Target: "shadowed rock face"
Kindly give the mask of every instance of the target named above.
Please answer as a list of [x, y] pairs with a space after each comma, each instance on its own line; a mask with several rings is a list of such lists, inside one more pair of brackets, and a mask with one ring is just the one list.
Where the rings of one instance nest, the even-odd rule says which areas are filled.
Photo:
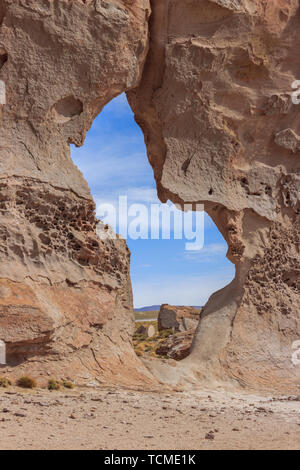
[[133, 322], [128, 250], [123, 240], [97, 237], [93, 202], [87, 184], [70, 159], [69, 144], [82, 145], [93, 120], [107, 102], [125, 90], [137, 119], [144, 132], [150, 161], [153, 167], [161, 201], [203, 203], [229, 244], [228, 258], [236, 265], [236, 278], [230, 285], [213, 295], [203, 310], [190, 357], [182, 362], [189, 374], [193, 369], [201, 380], [229, 380], [243, 384], [271, 388], [293, 386], [299, 382], [299, 370], [291, 362], [292, 342], [300, 338], [299, 271], [299, 191], [300, 107], [291, 102], [292, 83], [300, 77], [297, 53], [299, 46], [300, 9], [298, 0], [151, 0], [150, 49], [148, 53], [148, 24], [150, 9], [148, 0], [0, 0], [0, 78], [6, 85], [6, 105], [0, 105], [0, 339], [5, 341], [8, 362], [16, 375], [23, 371], [69, 377], [80, 382], [98, 381], [132, 383], [149, 378], [133, 352], [130, 344]]
[[195, 331], [196, 330], [192, 328], [185, 331], [178, 332], [169, 336], [165, 339], [161, 341], [158, 347], [155, 352], [159, 355], [166, 356], [171, 359], [178, 361], [180, 361], [185, 358], [189, 355]]
[[293, 341], [300, 338], [300, 279], [299, 228], [300, 161], [299, 157], [300, 107], [292, 103], [292, 83], [300, 77], [300, 70], [296, 52], [299, 48], [300, 9], [298, 0], [249, 1], [211, 0], [153, 0], [150, 36], [150, 48], [141, 83], [137, 90], [128, 93], [129, 101], [144, 132], [150, 161], [154, 170], [159, 195], [162, 201], [169, 199], [178, 203], [203, 203], [229, 245], [228, 258], [236, 265], [236, 277], [230, 285], [213, 295], [203, 310], [190, 357], [186, 361], [202, 380], [229, 379], [247, 385], [273, 387], [300, 384], [300, 370], [291, 361]]
[[103, 106], [118, 94], [138, 85], [148, 47], [148, 18], [150, 13], [148, 1], [54, 0], [0, 0], [0, 79], [6, 84], [6, 105], [0, 107], [0, 339], [5, 341], [8, 365], [15, 375], [25, 371], [32, 375], [44, 375], [45, 371], [56, 376], [68, 376], [80, 382], [98, 381], [132, 383], [138, 380], [146, 380], [145, 371], [133, 353], [131, 343], [134, 322], [129, 268], [130, 256], [125, 241], [108, 236], [100, 240], [96, 232], [95, 207], [87, 184], [71, 160], [69, 144], [82, 145], [87, 131]]

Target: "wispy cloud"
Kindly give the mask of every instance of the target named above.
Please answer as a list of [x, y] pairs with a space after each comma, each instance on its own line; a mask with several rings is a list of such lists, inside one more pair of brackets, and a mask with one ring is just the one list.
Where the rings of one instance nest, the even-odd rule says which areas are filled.
[[148, 205], [151, 204], [156, 204], [160, 203], [155, 188], [139, 187], [123, 188], [123, 192], [118, 188], [112, 189], [104, 195], [99, 195], [95, 194], [94, 197], [97, 207], [104, 203], [109, 203], [114, 204], [118, 207], [118, 201], [120, 196], [126, 196], [129, 204], [135, 203]]
[[147, 305], [167, 303], [177, 305], [204, 305], [212, 294], [231, 282], [232, 278], [232, 271], [228, 269], [228, 272], [224, 272], [215, 275], [211, 274], [208, 276], [204, 275], [200, 276], [192, 276], [181, 279], [172, 275], [164, 280], [160, 279], [156, 281], [144, 283], [137, 281], [133, 285], [135, 304], [136, 308]]
[[157, 192], [155, 188], [139, 187], [128, 188], [127, 194], [128, 200], [132, 202], [145, 203], [159, 203], [159, 200], [157, 196]]
[[205, 245], [201, 250], [197, 251], [188, 251], [184, 252], [183, 256], [185, 260], [189, 261], [202, 262], [215, 262], [221, 258], [223, 259], [226, 255], [228, 247], [224, 239], [224, 243], [213, 243]]
[[73, 153], [73, 158], [75, 162], [80, 168], [91, 185], [94, 185], [99, 188], [104, 188], [106, 192], [110, 186], [114, 191], [117, 187], [123, 190], [139, 182], [143, 185], [145, 170], [145, 155], [141, 153], [135, 153], [128, 155], [123, 148], [118, 150], [114, 144], [110, 148], [106, 148], [99, 151], [86, 151], [80, 154], [76, 153], [77, 148]]

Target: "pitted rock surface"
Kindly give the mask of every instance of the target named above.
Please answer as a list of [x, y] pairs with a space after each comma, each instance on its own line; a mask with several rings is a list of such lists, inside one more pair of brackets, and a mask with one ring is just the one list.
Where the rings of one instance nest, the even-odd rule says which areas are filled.
[[[97, 236], [93, 202], [87, 184], [71, 160], [69, 144], [82, 145], [94, 118], [111, 99], [125, 91], [138, 123], [142, 128], [160, 199], [180, 203], [202, 203], [228, 242], [228, 258], [236, 265], [236, 276], [232, 283], [211, 297], [203, 310], [189, 357], [179, 363], [200, 382], [222, 382], [262, 388], [296, 388], [300, 383], [299, 370], [292, 362], [292, 343], [300, 338], [299, 243], [300, 180], [299, 171], [300, 108], [292, 99], [293, 83], [300, 79], [298, 62], [300, 14], [299, 0], [122, 0], [0, 0], [0, 83], [6, 87], [5, 104], [0, 104], [0, 306], [0, 339], [6, 341], [10, 371], [17, 374], [22, 370], [70, 375], [80, 381], [116, 381], [126, 383], [153, 380], [133, 353], [130, 340], [133, 328], [132, 298], [129, 271], [129, 252], [123, 239]], [[185, 378], [174, 366], [179, 381]]]
[[151, 10], [147, 0], [133, 1], [31, 0], [0, 0], [0, 79], [6, 90], [5, 102], [0, 109], [0, 338], [5, 342], [8, 368], [2, 372], [18, 376], [22, 373], [45, 378], [49, 373], [55, 377], [69, 377], [79, 383], [132, 383], [150, 380], [149, 375], [133, 352], [131, 342], [134, 325], [131, 287], [129, 270], [130, 254], [124, 240], [107, 231], [95, 218], [95, 206], [84, 178], [70, 158], [70, 144], [82, 145], [87, 132], [98, 113], [115, 96], [136, 86], [139, 82], [148, 48], [148, 18]]
[[197, 374], [198, 379], [214, 383], [218, 381], [263, 388], [297, 387], [300, 383], [300, 371], [291, 360], [293, 342], [300, 338], [299, 244], [300, 228], [300, 144], [300, 107], [293, 102], [294, 82], [299, 79], [299, 62], [294, 52], [299, 48], [300, 5], [298, 0], [231, 0], [152, 0], [153, 13], [150, 26], [150, 48], [141, 83], [137, 89], [127, 93], [138, 123], [144, 131], [149, 159], [153, 167], [159, 195], [162, 201], [170, 200], [176, 203], [202, 203], [228, 243], [228, 258], [236, 265], [236, 276], [231, 284], [213, 295], [203, 309], [190, 356], [182, 362]]

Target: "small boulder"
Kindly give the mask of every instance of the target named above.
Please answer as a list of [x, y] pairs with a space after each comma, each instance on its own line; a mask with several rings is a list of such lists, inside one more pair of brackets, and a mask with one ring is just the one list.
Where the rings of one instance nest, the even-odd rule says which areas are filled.
[[147, 334], [149, 338], [151, 338], [155, 336], [156, 335], [156, 331], [154, 326], [152, 325], [150, 325], [147, 331]]
[[158, 330], [161, 331], [167, 329], [172, 329], [175, 331], [186, 331], [192, 328], [196, 328], [199, 321], [200, 313], [194, 307], [176, 306], [171, 306], [167, 304], [162, 304], [158, 316]]
[[140, 335], [147, 335], [148, 332], [146, 327], [144, 325], [140, 325], [137, 329], [135, 333], [135, 334]]
[[180, 332], [170, 336], [161, 342], [156, 350], [156, 354], [162, 356], [166, 356], [170, 358], [178, 361], [183, 359], [189, 355], [192, 343], [194, 337], [195, 329], [183, 332]]

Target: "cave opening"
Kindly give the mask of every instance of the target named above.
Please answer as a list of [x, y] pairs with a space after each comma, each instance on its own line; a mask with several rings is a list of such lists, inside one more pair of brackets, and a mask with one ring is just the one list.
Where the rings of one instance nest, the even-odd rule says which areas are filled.
[[[152, 218], [151, 208], [155, 205], [177, 211], [171, 203], [161, 204], [157, 196], [153, 172], [147, 157], [143, 134], [135, 120], [124, 93], [108, 103], [94, 121], [82, 148], [71, 147], [72, 160], [82, 172], [89, 185], [96, 204], [96, 217], [112, 226], [115, 231], [125, 237], [131, 253], [130, 273], [132, 282], [135, 318], [135, 330], [133, 341], [136, 353], [140, 356], [149, 355], [182, 359], [188, 355], [202, 308], [212, 294], [230, 283], [235, 275], [235, 267], [226, 257], [227, 243], [212, 220], [204, 211], [198, 220], [195, 211], [191, 211], [193, 234], [197, 229], [198, 222], [203, 229], [203, 248], [187, 250], [188, 241], [183, 234], [181, 238], [176, 236], [174, 212], [171, 216], [171, 226], [168, 233], [164, 233], [164, 227], [156, 228], [157, 221]], [[114, 206], [117, 213], [120, 208], [120, 198], [126, 198], [128, 214], [132, 211], [126, 226], [121, 218], [113, 219], [107, 213], [107, 207]], [[133, 216], [138, 214], [137, 220], [133, 221]], [[164, 224], [161, 216], [158, 222]]]

